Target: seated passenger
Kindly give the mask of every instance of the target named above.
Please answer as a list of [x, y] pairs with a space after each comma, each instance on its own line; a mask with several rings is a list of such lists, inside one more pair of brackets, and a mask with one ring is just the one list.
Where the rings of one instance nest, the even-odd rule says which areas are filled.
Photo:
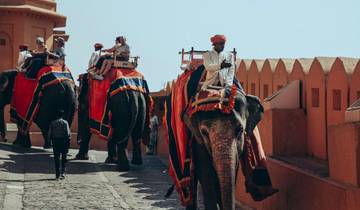
[[202, 86], [203, 90], [209, 86], [213, 86], [230, 87], [232, 86], [235, 72], [234, 61], [231, 54], [227, 54], [223, 52], [226, 40], [226, 37], [223, 35], [216, 35], [210, 38], [213, 45], [213, 50], [207, 52], [203, 54], [203, 57], [205, 69], [207, 71], [206, 78]]
[[[122, 36], [118, 36], [115, 41], [116, 43], [112, 48], [108, 49], [102, 50], [102, 52], [113, 53], [116, 59], [120, 61], [127, 61], [129, 60], [130, 50], [129, 46], [126, 43], [126, 38]], [[99, 69], [98, 73], [101, 79], [103, 79], [103, 77], [111, 68], [113, 64], [114, 60], [109, 54], [104, 57], [105, 58], [100, 59], [96, 67]]]
[[18, 64], [16, 68], [21, 71], [25, 71], [24, 70], [27, 66], [28, 65], [30, 60], [28, 59], [32, 57], [31, 53], [28, 49], [28, 45], [20, 45], [19, 47], [20, 53], [19, 51]]
[[65, 41], [62, 37], [58, 37], [60, 38], [55, 39], [55, 47], [53, 51], [54, 54], [58, 55], [61, 60], [65, 61], [65, 55], [66, 57], [65, 48]]
[[48, 52], [47, 46], [45, 45], [44, 38], [42, 37], [38, 37], [36, 40], [36, 44], [37, 48], [34, 50], [33, 50], [32, 54], [39, 54]]
[[32, 53], [31, 63], [26, 72], [28, 77], [34, 80], [38, 72], [45, 64], [46, 59], [47, 57], [47, 53], [48, 51], [46, 46], [44, 42], [44, 38], [40, 37], [39, 36], [36, 40], [36, 43], [37, 47]]
[[101, 56], [101, 50], [103, 47], [104, 46], [100, 43], [96, 43], [94, 46], [94, 51], [91, 56], [89, 62], [88, 66], [88, 70], [92, 70], [90, 69], [96, 68], [96, 65], [99, 60]]

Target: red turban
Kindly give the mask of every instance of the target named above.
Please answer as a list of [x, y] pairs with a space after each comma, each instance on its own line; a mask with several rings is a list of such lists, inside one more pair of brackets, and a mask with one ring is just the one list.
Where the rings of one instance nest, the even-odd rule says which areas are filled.
[[22, 50], [27, 50], [29, 46], [25, 44], [21, 45], [19, 45], [19, 49]]
[[93, 46], [96, 48], [103, 48], [103, 45], [101, 43], [97, 43]]
[[217, 43], [226, 42], [226, 37], [223, 35], [213, 35], [215, 36], [211, 37], [211, 39], [210, 39], [213, 44]]

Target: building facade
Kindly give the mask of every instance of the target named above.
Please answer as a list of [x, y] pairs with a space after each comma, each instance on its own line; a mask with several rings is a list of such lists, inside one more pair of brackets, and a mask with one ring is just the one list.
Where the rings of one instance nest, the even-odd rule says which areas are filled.
[[64, 27], [66, 26], [66, 17], [56, 12], [56, 4], [55, 0], [0, 0], [0, 70], [10, 69], [16, 67], [19, 51], [18, 46], [22, 44], [27, 44], [31, 49], [35, 47], [35, 41], [37, 37], [43, 37], [49, 49], [52, 49], [54, 37], [63, 36], [67, 41], [68, 37], [63, 31], [54, 30], [55, 28]]

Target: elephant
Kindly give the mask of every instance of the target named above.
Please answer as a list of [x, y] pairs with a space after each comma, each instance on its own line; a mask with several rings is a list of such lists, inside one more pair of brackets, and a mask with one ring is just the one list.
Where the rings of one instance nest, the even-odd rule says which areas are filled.
[[[148, 109], [147, 104], [149, 99], [148, 94], [132, 90], [124, 90], [117, 93], [110, 98], [107, 101], [111, 115], [111, 125], [113, 129], [113, 133], [110, 139], [108, 139], [108, 156], [106, 159], [105, 163], [117, 163], [117, 171], [128, 171], [130, 167], [126, 151], [129, 137], [131, 137], [133, 146], [132, 160], [131, 163], [135, 165], [142, 165], [141, 144], [141, 140], [145, 132], [148, 132], [146, 124]], [[78, 117], [78, 140], [80, 147], [78, 154], [76, 156], [77, 159], [88, 159], [88, 154], [90, 139], [92, 135], [90, 129], [89, 108], [88, 93], [89, 89], [88, 84], [88, 74], [84, 74], [80, 81], [81, 85], [81, 89], [78, 100], [79, 100]]]
[[[199, 182], [202, 188], [204, 205], [206, 210], [235, 210], [235, 192], [237, 172], [241, 162], [246, 181], [246, 190], [250, 193], [254, 200], [262, 200], [278, 191], [271, 186], [270, 178], [265, 164], [261, 164], [266, 160], [264, 155], [253, 169], [242, 162], [248, 158], [249, 151], [248, 147], [254, 147], [252, 142], [248, 145], [249, 139], [257, 135], [257, 130], [256, 126], [261, 119], [264, 111], [259, 99], [256, 96], [246, 95], [238, 81], [234, 78], [235, 91], [228, 89], [223, 89], [227, 95], [233, 94], [234, 98], [234, 104], [232, 109], [226, 112], [220, 109], [206, 110], [200, 110], [191, 114], [186, 110], [192, 105], [185, 105], [181, 118], [186, 127], [188, 128], [191, 134], [190, 145], [192, 165], [194, 165], [189, 168], [193, 168], [192, 183], [189, 189], [184, 191], [187, 195], [192, 194], [192, 202], [185, 204], [187, 210], [197, 210], [197, 186]], [[179, 88], [184, 87], [180, 81], [189, 81], [188, 85], [186, 86], [189, 100], [196, 94], [198, 81], [193, 82], [192, 78], [188, 79], [183, 79], [180, 75], [179, 84], [175, 83], [170, 96], [166, 102], [167, 110], [171, 110], [171, 95], [178, 93]], [[202, 74], [205, 68], [201, 65], [198, 69], [191, 73], [192, 76]], [[166, 113], [166, 119], [173, 119], [174, 112], [171, 111]], [[171, 153], [170, 157], [172, 161], [176, 161]], [[185, 71], [184, 76], [190, 73]], [[263, 150], [259, 147], [255, 149]], [[172, 147], [170, 144], [170, 151]]]
[[[51, 143], [47, 137], [48, 133], [49, 126], [52, 121], [56, 119], [56, 111], [60, 109], [64, 110], [64, 119], [68, 121], [69, 125], [71, 125], [75, 111], [76, 107], [76, 95], [75, 86], [74, 82], [67, 80], [61, 80], [59, 83], [50, 85], [43, 89], [41, 93], [41, 98], [37, 112], [33, 119], [36, 125], [40, 128], [42, 135], [44, 139], [44, 148], [51, 148]], [[13, 90], [16, 76], [20, 73], [16, 70], [7, 70], [0, 73], [0, 120], [0, 131], [4, 132], [5, 131], [4, 127], [5, 125], [3, 112], [6, 105], [10, 104], [13, 96]], [[30, 138], [29, 131], [22, 131], [18, 130], [16, 139], [13, 143], [20, 146], [28, 148], [32, 147]]]

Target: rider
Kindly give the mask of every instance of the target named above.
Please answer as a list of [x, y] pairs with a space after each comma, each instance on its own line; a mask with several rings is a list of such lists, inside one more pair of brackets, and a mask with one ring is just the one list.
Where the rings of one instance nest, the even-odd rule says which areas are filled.
[[26, 73], [27, 73], [27, 77], [34, 79], [36, 76], [41, 67], [45, 65], [46, 54], [48, 51], [48, 50], [44, 42], [44, 38], [42, 37], [37, 37], [36, 42], [37, 47], [34, 51], [33, 49], [32, 55], [31, 64]]
[[65, 52], [65, 41], [62, 37], [58, 37], [60, 38], [55, 39], [55, 44], [56, 44], [54, 49], [53, 52], [54, 53], [59, 56], [60, 59], [65, 60], [66, 53]]
[[96, 65], [96, 64], [101, 56], [101, 50], [103, 47], [104, 46], [100, 43], [95, 43], [94, 48], [95, 48], [94, 51], [91, 56], [89, 61], [88, 70], [89, 70], [93, 69]]
[[214, 49], [203, 54], [203, 57], [205, 69], [207, 71], [206, 78], [202, 86], [203, 89], [209, 86], [213, 86], [230, 87], [232, 86], [235, 72], [234, 61], [231, 54], [227, 54], [223, 52], [226, 40], [226, 37], [223, 35], [215, 35], [210, 38]]
[[17, 69], [21, 71], [23, 70], [26, 65], [25, 62], [26, 60], [27, 62], [28, 58], [32, 57], [31, 53], [28, 49], [28, 45], [24, 44], [22, 45], [19, 46], [20, 53], [19, 51], [18, 64]]
[[57, 61], [58, 64], [63, 67], [63, 70], [65, 70], [65, 55], [66, 57], [65, 48], [65, 40], [61, 37], [57, 37], [59, 38], [55, 39], [55, 47], [52, 53], [53, 53], [59, 57], [54, 57], [58, 60]]
[[[118, 36], [115, 41], [115, 45], [112, 48], [108, 49], [102, 50], [102, 52], [113, 53], [116, 59], [120, 61], [128, 61], [129, 59], [130, 52], [130, 48], [127, 44], [126, 42], [126, 38], [122, 36]], [[102, 63], [102, 65], [101, 62], [98, 62], [97, 67], [97, 69], [100, 69], [98, 73], [100, 76], [102, 80], [103, 78], [103, 76], [110, 70], [112, 65], [113, 65], [114, 59], [107, 55], [104, 59], [105, 59]], [[101, 64], [101, 68], [98, 67], [100, 67], [100, 63]]]

